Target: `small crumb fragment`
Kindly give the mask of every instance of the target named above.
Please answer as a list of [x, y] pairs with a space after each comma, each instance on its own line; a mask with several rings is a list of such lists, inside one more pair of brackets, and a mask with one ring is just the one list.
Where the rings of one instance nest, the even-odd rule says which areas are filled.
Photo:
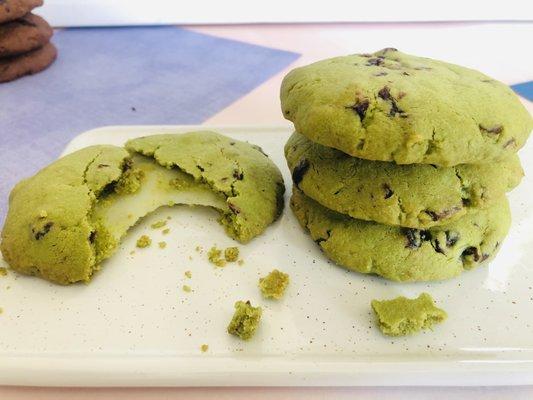
[[200, 246], [196, 246], [195, 251], [200, 252], [204, 251], [202, 250], [204, 249]]
[[166, 226], [167, 222], [165, 220], [161, 220], [156, 222], [150, 225], [152, 229], [157, 229]]
[[185, 271], [184, 275], [188, 278], [190, 278], [188, 279], [192, 278], [192, 274], [191, 271]]
[[0, 314], [2, 314], [4, 310], [2, 310], [4, 309], [0, 307]]
[[243, 259], [239, 259], [237, 262], [238, 265], [241, 266], [244, 264], [244, 260]]
[[206, 344], [202, 344], [200, 348], [203, 353], [207, 352], [209, 348], [210, 347]]
[[226, 260], [222, 258], [222, 250], [219, 249], [215, 247], [213, 247], [209, 250], [208, 255], [208, 260], [212, 263], [218, 267], [224, 267], [226, 264]]
[[249, 340], [255, 333], [258, 327], [262, 313], [262, 307], [253, 307], [249, 301], [237, 301], [234, 306], [235, 310], [233, 317], [227, 328], [227, 332], [244, 340]]
[[8, 273], [6, 268], [4, 267], [0, 267], [0, 276], [6, 276]]
[[239, 256], [239, 248], [237, 247], [229, 247], [224, 250], [224, 257], [227, 262], [236, 262]]
[[163, 249], [166, 248], [167, 244], [165, 241], [162, 241], [158, 243], [159, 248]]
[[137, 240], [136, 245], [137, 247], [141, 248], [145, 248], [150, 246], [152, 242], [151, 238], [150, 237], [146, 235], [143, 235]]
[[167, 234], [171, 231], [169, 230], [171, 229], [167, 228], [163, 230], [162, 229], [162, 234], [166, 235]]
[[278, 270], [274, 269], [265, 277], [259, 279], [259, 287], [264, 298], [268, 298], [279, 299], [283, 296], [286, 289], [289, 283], [289, 275]]
[[428, 293], [422, 293], [417, 299], [411, 299], [401, 296], [391, 300], [372, 300], [371, 305], [378, 319], [379, 327], [383, 334], [390, 336], [401, 336], [415, 333], [423, 329], [431, 329], [434, 324], [444, 321], [447, 317], [447, 313], [443, 310], [436, 307], [432, 298]]
[[191, 287], [187, 285], [183, 285], [182, 290], [183, 288], [183, 291], [188, 293], [192, 291]]
[[131, 250], [133, 251], [129, 251], [131, 252], [128, 254], [133, 255], [135, 254], [135, 250]]

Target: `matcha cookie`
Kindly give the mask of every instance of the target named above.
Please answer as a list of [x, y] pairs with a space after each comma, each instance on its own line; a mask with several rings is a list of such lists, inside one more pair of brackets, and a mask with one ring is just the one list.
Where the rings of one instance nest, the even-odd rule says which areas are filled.
[[352, 55], [324, 60], [292, 71], [284, 78], [281, 89], [281, 103], [284, 116], [294, 123], [296, 130], [313, 141], [357, 157], [371, 160], [394, 161], [399, 164], [423, 163], [447, 166], [469, 163], [491, 162], [503, 159], [523, 146], [533, 126], [532, 118], [513, 91], [502, 83], [472, 69], [426, 58], [411, 56], [390, 48], [371, 54]]
[[415, 228], [425, 228], [446, 223], [464, 215], [470, 209], [484, 208], [502, 197], [506, 192], [519, 184], [523, 174], [518, 156], [514, 154], [498, 163], [478, 164], [463, 164], [453, 167], [440, 167], [422, 164], [400, 165], [390, 162], [370, 161], [349, 156], [338, 150], [314, 143], [298, 133], [294, 133], [285, 146], [285, 154], [295, 185], [308, 196], [328, 208], [358, 219], [375, 221], [380, 223]]
[[44, 0], [2, 0], [0, 3], [0, 24], [17, 19], [22, 17], [28, 13], [32, 10], [37, 7], [42, 6]]
[[195, 182], [206, 184], [222, 201], [224, 210], [221, 221], [230, 236], [244, 243], [261, 233], [279, 216], [283, 207], [283, 195], [285, 190], [282, 176], [278, 168], [262, 151], [259, 147], [211, 132], [206, 131], [189, 133], [178, 135], [157, 135], [130, 140], [126, 145], [127, 149], [155, 159], [162, 167], [178, 169], [193, 177]]
[[48, 43], [53, 34], [53, 31], [49, 24], [41, 17], [30, 13], [19, 19], [12, 21], [0, 26], [0, 57], [12, 56], [18, 54], [24, 53], [38, 48]]
[[292, 190], [291, 206], [300, 224], [309, 231], [312, 238], [329, 258], [345, 268], [363, 273], [376, 274], [395, 281], [424, 281], [441, 280], [451, 278], [488, 260], [494, 256], [507, 232], [510, 224], [510, 212], [507, 200], [504, 196], [485, 209], [472, 211], [459, 219], [444, 225], [423, 230], [390, 226], [367, 221], [358, 220], [325, 208], [296, 189]]
[[412, 334], [424, 329], [431, 329], [434, 324], [443, 322], [447, 317], [447, 313], [443, 310], [435, 306], [433, 299], [428, 293], [422, 293], [418, 298], [412, 299], [401, 296], [391, 300], [374, 300], [370, 303], [378, 320], [379, 327], [383, 334], [390, 336], [402, 336]]
[[[123, 237], [138, 220], [161, 206], [184, 204], [213, 207], [220, 212], [221, 222], [230, 236], [242, 242], [248, 241], [260, 233], [277, 218], [282, 209], [284, 187], [280, 172], [266, 156], [252, 145], [209, 132], [182, 135], [169, 135], [148, 137], [131, 141], [127, 147], [155, 155], [156, 159], [113, 146], [95, 146], [83, 149], [60, 159], [30, 178], [17, 184], [10, 196], [8, 213], [2, 233], [0, 248], [5, 259], [14, 270], [31, 275], [37, 275], [54, 282], [65, 284], [89, 280], [102, 261], [112, 255]], [[198, 171], [185, 172], [192, 164]], [[165, 166], [158, 163], [160, 155]], [[171, 165], [168, 156], [177, 164]]]
[[57, 58], [57, 51], [54, 45], [50, 43], [48, 43], [42, 47], [20, 55], [17, 55], [0, 59], [0, 83], [11, 81], [26, 75], [32, 75], [45, 69]]

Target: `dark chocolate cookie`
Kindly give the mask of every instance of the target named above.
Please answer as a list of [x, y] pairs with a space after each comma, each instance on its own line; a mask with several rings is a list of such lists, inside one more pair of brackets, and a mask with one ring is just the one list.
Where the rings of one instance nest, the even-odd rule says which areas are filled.
[[42, 47], [24, 54], [14, 56], [0, 59], [0, 83], [11, 81], [23, 76], [37, 73], [45, 69], [54, 61], [57, 56], [57, 50], [53, 44], [48, 43]]
[[0, 0], [0, 23], [14, 20], [22, 17], [28, 13], [33, 9], [42, 5], [44, 0]]
[[43, 46], [48, 42], [53, 34], [53, 30], [47, 22], [39, 16], [30, 13], [19, 19], [0, 25], [0, 57], [12, 56], [28, 52]]

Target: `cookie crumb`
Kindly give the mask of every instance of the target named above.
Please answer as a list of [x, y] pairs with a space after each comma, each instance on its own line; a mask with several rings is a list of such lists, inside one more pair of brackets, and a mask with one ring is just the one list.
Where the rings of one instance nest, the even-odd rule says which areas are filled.
[[167, 228], [163, 230], [162, 229], [162, 234], [165, 235], [169, 233], [171, 231], [169, 230], [171, 229]]
[[284, 294], [285, 290], [289, 283], [289, 275], [278, 270], [274, 269], [265, 277], [259, 279], [259, 287], [264, 298], [280, 299]]
[[184, 275], [188, 278], [190, 278], [188, 279], [192, 278], [192, 274], [191, 271], [187, 270], [189, 271], [185, 271]]
[[215, 247], [213, 247], [209, 250], [208, 255], [208, 259], [210, 262], [218, 267], [224, 267], [226, 264], [226, 260], [222, 258], [222, 250], [219, 249]]
[[188, 293], [192, 291], [191, 287], [187, 285], [183, 285], [182, 288], [183, 291]]
[[6, 268], [4, 267], [0, 267], [0, 276], [6, 276], [8, 273]]
[[151, 238], [150, 237], [146, 235], [143, 235], [137, 240], [136, 245], [137, 247], [141, 248], [145, 248], [150, 246], [152, 242]]
[[131, 252], [128, 254], [133, 255], [135, 254], [135, 250], [131, 250], [133, 251], [129, 251]]
[[161, 220], [156, 222], [150, 225], [152, 229], [157, 229], [165, 226], [168, 223], [164, 220]]
[[239, 248], [237, 247], [229, 247], [224, 250], [224, 257], [227, 262], [236, 262], [239, 256]]
[[443, 321], [448, 317], [445, 311], [436, 307], [433, 298], [427, 293], [422, 293], [418, 298], [412, 299], [401, 296], [391, 300], [373, 300], [371, 303], [372, 308], [377, 316], [379, 327], [383, 334], [390, 336], [401, 336], [415, 333], [421, 330], [430, 328], [435, 324]]
[[167, 244], [165, 241], [162, 241], [158, 243], [159, 248], [163, 249], [166, 248]]
[[209, 347], [207, 344], [202, 344], [200, 348], [202, 350], [200, 351], [204, 353], [208, 351]]
[[231, 321], [227, 328], [227, 332], [244, 340], [248, 340], [253, 337], [258, 327], [262, 313], [262, 307], [253, 307], [249, 301], [237, 301], [234, 306], [235, 307], [235, 311]]
[[238, 265], [241, 266], [244, 264], [244, 260], [243, 259], [239, 259], [237, 262]]

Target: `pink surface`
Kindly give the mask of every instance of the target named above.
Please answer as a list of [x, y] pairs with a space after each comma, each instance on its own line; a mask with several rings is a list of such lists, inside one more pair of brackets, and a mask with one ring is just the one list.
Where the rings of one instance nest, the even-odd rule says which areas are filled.
[[[329, 26], [271, 26], [195, 27], [194, 30], [215, 35], [297, 52], [303, 56], [287, 69], [322, 58], [341, 54], [373, 51], [383, 47], [397, 47], [407, 52], [448, 60], [477, 68], [507, 83], [513, 83], [532, 79], [530, 54], [522, 48], [524, 39], [533, 34], [532, 25], [516, 24], [348, 24]], [[132, 388], [78, 389], [66, 388], [0, 387], [0, 399], [113, 399], [126, 397], [130, 400], [141, 399], [208, 399], [290, 399], [363, 399], [378, 398], [414, 400], [432, 398], [433, 400], [459, 398], [491, 400], [508, 398], [519, 399], [533, 399], [533, 387], [463, 388], [194, 388]], [[206, 124], [262, 124], [284, 123], [279, 110], [278, 92], [281, 79], [287, 71], [283, 71], [271, 79], [208, 120]], [[494, 54], [513, 54], [513, 63], [502, 63]]]

